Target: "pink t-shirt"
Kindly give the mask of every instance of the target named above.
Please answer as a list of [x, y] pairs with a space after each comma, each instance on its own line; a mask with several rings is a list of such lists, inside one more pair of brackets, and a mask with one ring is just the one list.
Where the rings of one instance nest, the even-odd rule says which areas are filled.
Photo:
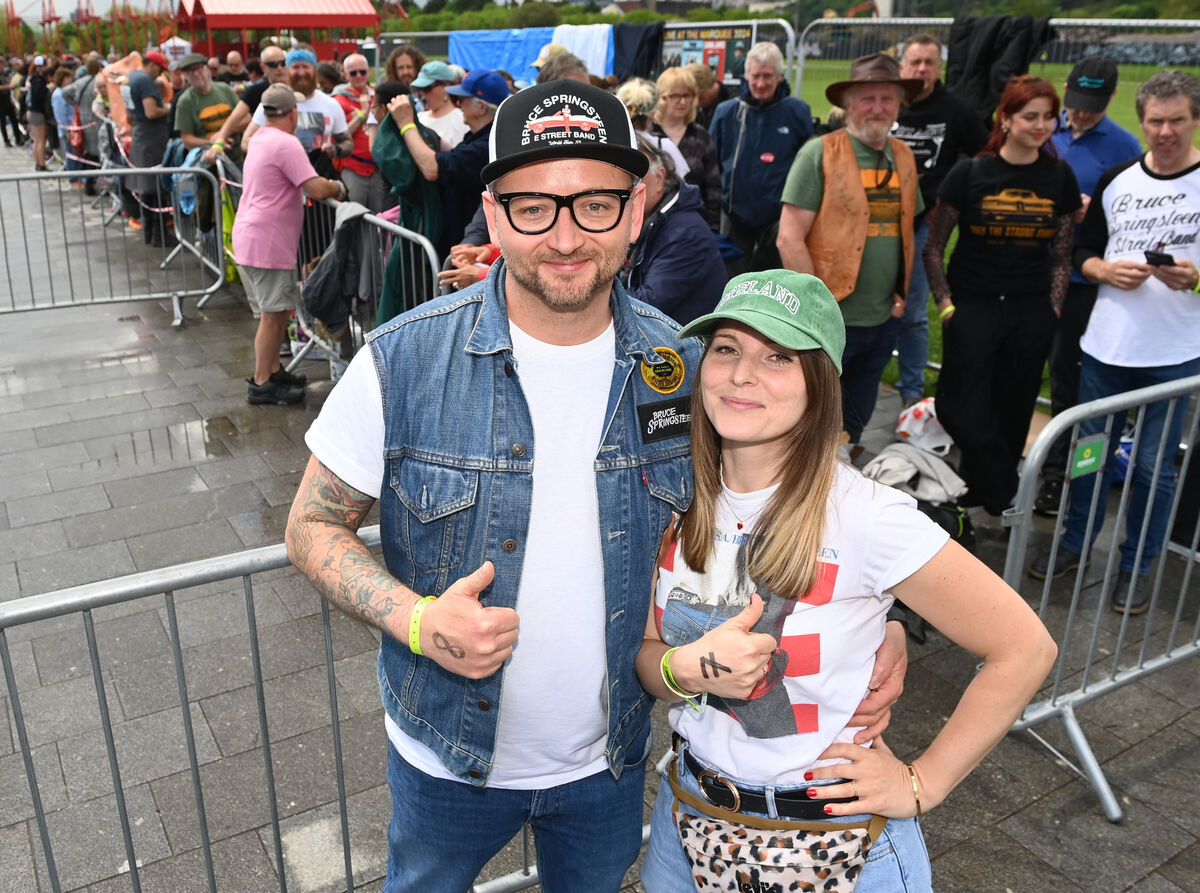
[[287, 269], [295, 267], [303, 217], [303, 197], [300, 187], [305, 181], [318, 176], [296, 136], [267, 125], [258, 130], [249, 146], [243, 173], [244, 186], [232, 233], [235, 261], [240, 265], [270, 269]]

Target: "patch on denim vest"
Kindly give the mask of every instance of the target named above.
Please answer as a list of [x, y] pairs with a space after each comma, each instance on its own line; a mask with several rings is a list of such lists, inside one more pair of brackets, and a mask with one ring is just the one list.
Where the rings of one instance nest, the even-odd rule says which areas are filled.
[[689, 410], [690, 395], [637, 406], [642, 442], [647, 444], [679, 436], [687, 436], [691, 415]]
[[643, 379], [653, 390], [663, 394], [671, 394], [678, 390], [685, 378], [685, 367], [682, 359], [678, 353], [668, 347], [655, 347], [655, 352], [664, 359], [661, 363], [649, 364], [643, 361], [640, 368]]

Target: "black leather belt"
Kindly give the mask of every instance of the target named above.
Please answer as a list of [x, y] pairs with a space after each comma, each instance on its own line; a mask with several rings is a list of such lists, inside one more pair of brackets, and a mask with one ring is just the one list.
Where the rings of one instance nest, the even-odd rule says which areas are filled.
[[[702, 767], [689, 752], [685, 752], [681, 761], [687, 772], [697, 780], [702, 796], [715, 806], [733, 811], [750, 812], [770, 814], [766, 796], [761, 792], [742, 789], [728, 779]], [[824, 804], [855, 802], [856, 797], [815, 800], [808, 797], [804, 790], [776, 793], [773, 798], [779, 818], [806, 821], [827, 821], [831, 817], [824, 812]]]

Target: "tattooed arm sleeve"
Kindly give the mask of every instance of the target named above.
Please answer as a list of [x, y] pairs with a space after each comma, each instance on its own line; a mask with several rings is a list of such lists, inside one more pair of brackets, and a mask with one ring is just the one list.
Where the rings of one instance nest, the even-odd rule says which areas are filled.
[[289, 555], [294, 565], [306, 575], [329, 601], [399, 639], [406, 640], [408, 619], [418, 596], [390, 575], [382, 564], [359, 539], [357, 532], [375, 502], [374, 498], [352, 488], [326, 467], [314, 456], [310, 460], [290, 512], [285, 539]]
[[939, 303], [951, 299], [951, 292], [947, 281], [944, 254], [949, 237], [959, 220], [958, 209], [940, 200], [928, 214], [929, 232], [923, 252], [926, 273], [932, 293]]
[[1055, 234], [1052, 241], [1051, 254], [1052, 265], [1050, 287], [1050, 301], [1055, 312], [1060, 314], [1065, 298], [1072, 270], [1072, 254], [1075, 229], [1073, 215], [1062, 215], [1056, 219]]

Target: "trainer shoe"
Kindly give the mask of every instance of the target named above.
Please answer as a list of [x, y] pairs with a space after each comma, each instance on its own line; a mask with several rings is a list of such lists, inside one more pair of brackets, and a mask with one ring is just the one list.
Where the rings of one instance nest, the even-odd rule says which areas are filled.
[[1029, 575], [1036, 579], [1059, 579], [1072, 571], [1077, 570], [1080, 565], [1081, 555], [1061, 545], [1056, 553], [1053, 569], [1050, 565], [1050, 552], [1046, 550], [1038, 553], [1033, 559], [1029, 568]]
[[283, 386], [300, 387], [304, 387], [307, 383], [307, 377], [303, 374], [298, 374], [290, 372], [281, 366], [280, 368], [270, 375], [270, 381]]
[[1034, 513], [1046, 517], [1054, 517], [1058, 515], [1063, 485], [1061, 480], [1048, 480], [1043, 480], [1033, 506]]
[[248, 382], [247, 403], [255, 405], [267, 404], [276, 405], [287, 405], [301, 402], [304, 398], [305, 392], [302, 387], [294, 387], [279, 384], [270, 380], [261, 385], [254, 384], [252, 377]]
[[1149, 593], [1142, 584], [1147, 582], [1145, 577], [1140, 575], [1136, 577], [1129, 571], [1119, 570], [1116, 580], [1115, 587], [1112, 593], [1112, 610], [1118, 613], [1141, 614], [1147, 610], [1149, 603]]

